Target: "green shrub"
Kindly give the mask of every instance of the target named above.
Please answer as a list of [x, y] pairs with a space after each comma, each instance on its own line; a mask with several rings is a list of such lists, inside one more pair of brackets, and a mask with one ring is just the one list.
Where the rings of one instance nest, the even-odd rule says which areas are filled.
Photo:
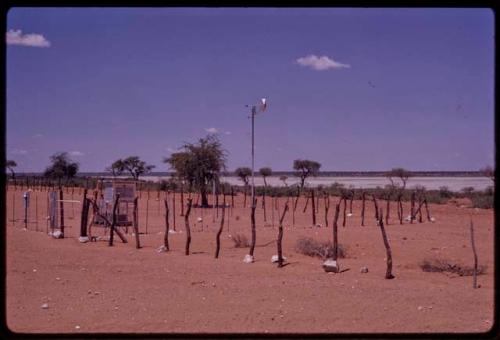
[[[424, 272], [448, 272], [456, 274], [460, 276], [473, 276], [473, 267], [460, 265], [453, 262], [453, 261], [442, 259], [424, 259], [419, 265]], [[477, 275], [483, 274], [485, 272], [486, 266], [480, 264], [477, 269]]]
[[472, 206], [475, 208], [488, 209], [492, 209], [494, 206], [494, 197], [493, 195], [481, 194], [477, 194], [477, 193], [471, 196]]
[[[320, 242], [315, 240], [311, 238], [301, 238], [296, 241], [295, 251], [304, 255], [315, 257], [319, 257], [324, 259], [333, 257], [333, 245], [329, 242]], [[337, 250], [338, 258], [345, 258], [345, 250], [343, 246], [339, 244]]]

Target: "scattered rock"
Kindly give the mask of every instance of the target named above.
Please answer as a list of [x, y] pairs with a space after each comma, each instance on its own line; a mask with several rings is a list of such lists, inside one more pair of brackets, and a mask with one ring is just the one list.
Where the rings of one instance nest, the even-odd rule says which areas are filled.
[[44, 309], [48, 309], [49, 307], [48, 303], [45, 303], [41, 305], [41, 308]]
[[37, 269], [33, 269], [33, 272], [37, 272]]
[[430, 220], [431, 222], [435, 222], [436, 221], [434, 217], [431, 217]]
[[174, 234], [177, 232], [174, 230], [170, 229], [169, 232], [170, 234]]
[[354, 214], [350, 213], [349, 213], [345, 216], [350, 217]]
[[61, 231], [57, 230], [58, 231], [54, 231], [51, 235], [53, 238], [58, 239], [63, 238], [63, 233]]
[[247, 256], [246, 254], [243, 260], [244, 263], [253, 263], [254, 261], [254, 257], [251, 255], [247, 254]]
[[360, 272], [363, 273], [368, 273], [368, 268], [366, 267], [361, 267]]
[[331, 259], [327, 259], [322, 265], [325, 272], [331, 272], [338, 273], [340, 270], [339, 266], [337, 262]]
[[323, 226], [320, 224], [316, 224], [315, 227], [321, 228]]
[[198, 223], [200, 223], [204, 220], [200, 217], [198, 217], [197, 220]]
[[58, 277], [54, 278], [58, 281], [60, 280], [60, 277]]
[[157, 253], [159, 253], [166, 252], [167, 250], [166, 246], [164, 245], [163, 245], [156, 249]]
[[78, 325], [76, 325], [75, 328], [76, 330], [80, 330], [81, 327]]
[[418, 305], [417, 310], [421, 311], [425, 308], [423, 306], [419, 306]]
[[81, 243], [85, 243], [90, 241], [90, 238], [86, 236], [82, 237], [81, 235], [78, 239], [79, 242]]

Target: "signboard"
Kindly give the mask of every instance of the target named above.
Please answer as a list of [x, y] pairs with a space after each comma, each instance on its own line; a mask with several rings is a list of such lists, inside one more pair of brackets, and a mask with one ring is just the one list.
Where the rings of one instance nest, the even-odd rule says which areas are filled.
[[136, 186], [135, 182], [121, 181], [109, 181], [104, 183], [104, 192], [103, 196], [106, 203], [113, 203], [117, 193], [120, 195], [120, 202], [133, 202], [135, 198], [136, 194], [135, 189], [136, 191]]

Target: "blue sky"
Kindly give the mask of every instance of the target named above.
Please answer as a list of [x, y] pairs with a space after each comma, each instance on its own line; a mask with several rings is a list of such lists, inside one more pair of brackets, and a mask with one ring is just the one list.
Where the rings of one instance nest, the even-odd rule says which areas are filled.
[[18, 162], [18, 171], [44, 171], [53, 152], [68, 151], [83, 171], [101, 171], [118, 158], [135, 155], [156, 166], [155, 172], [169, 170], [162, 160], [186, 141], [193, 142], [209, 133], [217, 133], [228, 152], [228, 169], [250, 165], [251, 126], [246, 105], [256, 103], [263, 97], [268, 99], [268, 110], [256, 117], [256, 167], [269, 166], [276, 170], [291, 170], [294, 158], [306, 158], [321, 162], [323, 171], [384, 170], [400, 166], [412, 170], [476, 170], [486, 165], [494, 165], [494, 15], [490, 9], [264, 9], [212, 9], [14, 8], [9, 11], [7, 19], [6, 157]]

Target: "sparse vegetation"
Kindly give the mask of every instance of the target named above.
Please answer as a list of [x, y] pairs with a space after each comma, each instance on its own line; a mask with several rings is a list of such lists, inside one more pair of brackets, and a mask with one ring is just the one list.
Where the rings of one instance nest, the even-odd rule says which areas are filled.
[[55, 154], [50, 157], [51, 165], [46, 168], [44, 173], [44, 177], [60, 180], [64, 178], [67, 180], [74, 177], [77, 174], [79, 167], [78, 163], [72, 162], [69, 157], [67, 152], [60, 152]]
[[7, 160], [5, 165], [6, 167], [11, 173], [12, 178], [15, 179], [15, 173], [13, 169], [16, 167], [17, 167], [17, 163], [13, 160]]
[[[324, 259], [328, 258], [332, 258], [334, 253], [333, 248], [331, 242], [320, 242], [315, 240], [311, 238], [301, 238], [296, 241], [295, 247], [295, 251], [304, 255], [314, 257], [319, 257]], [[345, 249], [341, 244], [338, 244], [338, 251], [337, 258], [344, 258], [346, 254]]]
[[246, 236], [242, 234], [236, 234], [235, 236], [234, 234], [231, 238], [234, 243], [234, 247], [237, 248], [246, 248], [250, 247], [250, 244]]
[[[419, 263], [420, 268], [425, 272], [447, 272], [459, 275], [460, 276], [473, 276], [474, 267], [470, 266], [461, 265], [449, 260], [443, 259], [425, 259]], [[477, 275], [484, 274], [487, 266], [480, 265], [478, 266]]]

